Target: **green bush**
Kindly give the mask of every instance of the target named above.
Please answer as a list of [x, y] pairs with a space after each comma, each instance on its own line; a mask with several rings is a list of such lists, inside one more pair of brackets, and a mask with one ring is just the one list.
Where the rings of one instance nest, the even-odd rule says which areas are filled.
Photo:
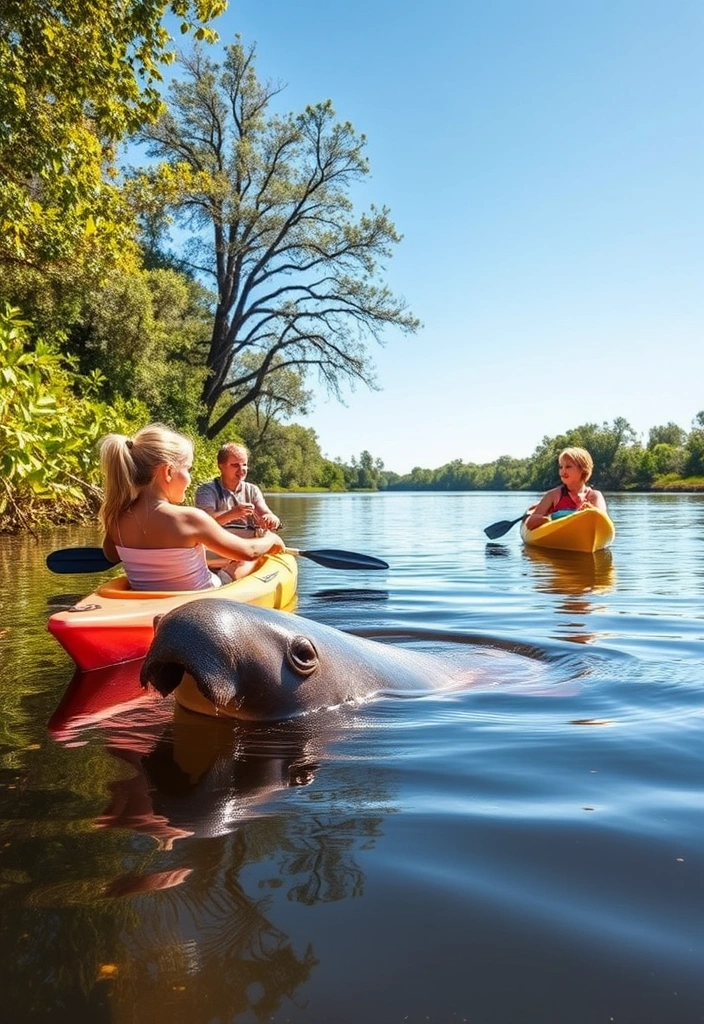
[[103, 434], [113, 430], [129, 433], [146, 421], [146, 410], [142, 403], [119, 401], [112, 407], [95, 399], [103, 381], [97, 372], [85, 377], [77, 374], [73, 363], [41, 339], [30, 345], [28, 338], [29, 323], [21, 319], [19, 309], [7, 306], [0, 313], [0, 531], [5, 532], [76, 520], [94, 515], [100, 498], [96, 443]]

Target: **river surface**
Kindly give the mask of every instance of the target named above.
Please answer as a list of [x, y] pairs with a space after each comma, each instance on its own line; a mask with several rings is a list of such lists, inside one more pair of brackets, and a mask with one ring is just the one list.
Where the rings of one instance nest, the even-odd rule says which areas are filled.
[[3, 1020], [22, 1021], [237, 1024], [693, 1024], [704, 1021], [704, 496], [607, 496], [617, 535], [610, 553], [569, 557], [525, 550], [517, 528], [490, 544], [482, 528], [521, 515], [530, 494], [403, 494], [271, 496], [288, 544], [303, 550], [336, 547], [383, 557], [391, 566], [385, 573], [330, 570], [300, 558], [298, 614], [339, 627], [468, 664], [468, 686], [415, 699], [382, 699], [270, 728], [249, 728], [176, 710], [172, 701], [139, 696], [138, 663], [74, 679], [70, 661], [46, 630], [47, 616], [91, 591], [103, 576], [52, 576], [43, 563], [54, 548], [98, 543], [96, 530], [74, 527], [30, 537], [0, 537], [0, 919]]

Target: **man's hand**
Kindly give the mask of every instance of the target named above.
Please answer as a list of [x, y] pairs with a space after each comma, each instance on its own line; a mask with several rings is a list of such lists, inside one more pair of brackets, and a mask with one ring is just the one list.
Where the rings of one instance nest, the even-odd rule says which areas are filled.
[[255, 510], [253, 504], [246, 504], [242, 503], [235, 506], [230, 510], [227, 522], [229, 523], [246, 519], [255, 514]]
[[274, 531], [280, 530], [281, 523], [280, 519], [272, 513], [266, 514], [259, 517], [258, 521], [259, 525], [263, 526], [267, 529]]

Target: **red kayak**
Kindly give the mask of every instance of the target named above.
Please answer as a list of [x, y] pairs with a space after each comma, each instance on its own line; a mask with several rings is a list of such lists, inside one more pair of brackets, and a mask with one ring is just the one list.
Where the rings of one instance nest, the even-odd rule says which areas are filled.
[[125, 575], [119, 576], [103, 584], [68, 610], [55, 613], [48, 621], [48, 629], [83, 671], [89, 671], [145, 657], [153, 638], [155, 617], [191, 601], [217, 598], [269, 608], [282, 609], [292, 606], [296, 596], [298, 567], [296, 557], [289, 553], [263, 556], [257, 570], [223, 587], [194, 591], [168, 592], [131, 590]]

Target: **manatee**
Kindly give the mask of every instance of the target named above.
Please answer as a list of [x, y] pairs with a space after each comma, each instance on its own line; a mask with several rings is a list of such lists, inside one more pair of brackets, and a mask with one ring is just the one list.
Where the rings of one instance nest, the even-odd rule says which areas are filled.
[[466, 686], [472, 674], [467, 668], [425, 654], [354, 635], [296, 615], [213, 598], [207, 601], [192, 601], [165, 614], [156, 624], [155, 635], [140, 673], [143, 686], [152, 686], [164, 696], [174, 691], [178, 703], [193, 710], [253, 721], [273, 721], [294, 718], [313, 711], [364, 701], [378, 695], [419, 696], [438, 689]]

